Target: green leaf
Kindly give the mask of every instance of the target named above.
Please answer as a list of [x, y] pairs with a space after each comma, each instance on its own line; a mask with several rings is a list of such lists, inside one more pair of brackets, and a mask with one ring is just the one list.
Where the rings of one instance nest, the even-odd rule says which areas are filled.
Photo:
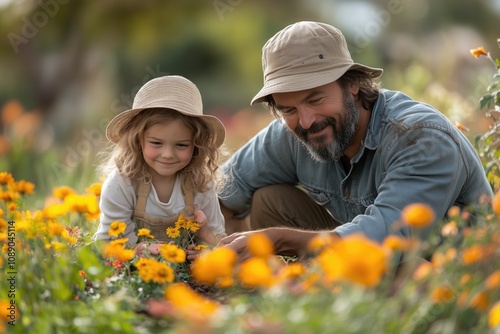
[[489, 94], [485, 95], [480, 99], [480, 109], [482, 109], [486, 107], [490, 108], [493, 104], [493, 99], [494, 99], [493, 95]]

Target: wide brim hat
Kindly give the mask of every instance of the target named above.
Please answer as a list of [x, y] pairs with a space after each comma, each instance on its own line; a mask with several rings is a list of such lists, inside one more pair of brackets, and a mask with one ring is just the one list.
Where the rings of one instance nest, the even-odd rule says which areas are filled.
[[185, 115], [200, 118], [205, 122], [213, 136], [213, 140], [216, 146], [220, 147], [223, 143], [225, 139], [225, 127], [217, 117], [203, 114], [203, 105], [201, 95], [196, 85], [189, 80], [181, 76], [164, 76], [152, 79], [142, 86], [134, 98], [132, 109], [127, 110], [122, 112], [113, 118], [106, 128], [106, 135], [109, 140], [114, 143], [118, 143], [127, 124], [138, 114], [144, 110], [155, 108], [161, 108], [174, 110]]
[[251, 105], [266, 101], [267, 96], [276, 93], [282, 93], [300, 91], [317, 87], [336, 81], [346, 72], [350, 69], [359, 69], [365, 71], [373, 78], [379, 78], [384, 71], [379, 68], [374, 68], [354, 62], [350, 54], [345, 38], [339, 29], [324, 23], [308, 21], [302, 21], [289, 25], [277, 33], [267, 41], [262, 50], [262, 66], [264, 77], [264, 85], [251, 101]]

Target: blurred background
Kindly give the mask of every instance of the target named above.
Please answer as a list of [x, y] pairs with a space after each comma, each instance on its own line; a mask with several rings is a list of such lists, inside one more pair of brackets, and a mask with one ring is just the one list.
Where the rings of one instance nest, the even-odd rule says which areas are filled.
[[35, 183], [37, 195], [44, 196], [55, 186], [66, 185], [81, 189], [98, 180], [95, 173], [96, 155], [105, 143], [105, 127], [112, 117], [131, 106], [134, 95], [143, 84], [154, 77], [170, 74], [184, 75], [198, 85], [203, 97], [205, 112], [220, 117], [227, 129], [227, 147], [232, 152], [271, 121], [270, 113], [261, 107], [250, 107], [249, 102], [262, 85], [261, 48], [268, 39], [288, 24], [303, 20], [322, 21], [336, 26], [344, 32], [355, 61], [386, 69], [381, 81], [385, 88], [401, 90], [414, 98], [433, 105], [455, 122], [459, 122], [470, 129], [467, 134], [471, 140], [488, 130], [489, 122], [478, 102], [490, 81], [495, 68], [485, 59], [471, 56], [469, 49], [483, 46], [495, 57], [499, 56], [497, 40], [500, 36], [500, 0], [375, 0], [371, 1], [351, 0], [209, 0], [205, 1], [131, 0], [82, 1], [76, 0], [0, 0], [0, 106], [0, 170], [11, 172], [16, 179], [23, 179]]

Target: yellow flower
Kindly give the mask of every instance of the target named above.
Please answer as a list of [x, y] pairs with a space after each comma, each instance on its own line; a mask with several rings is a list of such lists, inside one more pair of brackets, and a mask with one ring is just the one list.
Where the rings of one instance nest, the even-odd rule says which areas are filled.
[[267, 258], [273, 254], [274, 254], [274, 246], [267, 236], [263, 233], [253, 233], [248, 239], [248, 243], [247, 246], [250, 252], [253, 256], [258, 257]]
[[157, 262], [155, 266], [153, 266], [153, 269], [151, 275], [151, 280], [155, 282], [160, 284], [173, 282], [174, 278], [174, 273], [172, 268], [165, 263], [161, 262]]
[[186, 229], [194, 233], [198, 231], [200, 229], [200, 225], [197, 221], [193, 220], [189, 220], [186, 225]]
[[85, 189], [86, 192], [95, 196], [98, 197], [101, 195], [102, 183], [94, 183]]
[[237, 254], [231, 249], [227, 247], [220, 247], [208, 252], [200, 254], [198, 258], [194, 260], [191, 269], [193, 278], [199, 282], [210, 284], [215, 284], [222, 280], [232, 276], [233, 269], [237, 259]]
[[433, 209], [428, 205], [420, 203], [414, 203], [416, 204], [411, 204], [405, 207], [402, 211], [402, 218], [403, 222], [412, 227], [417, 228], [423, 228], [434, 222], [435, 216]]
[[460, 207], [456, 206], [451, 206], [453, 207], [450, 207], [447, 214], [449, 218], [454, 218], [459, 216], [460, 212]]
[[387, 269], [388, 263], [388, 255], [383, 247], [361, 235], [350, 235], [335, 242], [331, 247], [324, 250], [315, 258], [322, 269], [328, 281], [345, 280], [353, 282], [368, 287], [372, 287], [379, 283]]
[[470, 52], [474, 57], [478, 58], [482, 55], [487, 56], [488, 54], [484, 48], [483, 46], [480, 47], [475, 49], [471, 49]]
[[139, 275], [144, 282], [148, 282], [152, 280], [154, 273], [154, 269], [157, 263], [158, 263], [156, 260], [147, 258], [140, 258], [135, 265], [138, 269]]
[[53, 204], [43, 209], [43, 214], [46, 219], [54, 219], [58, 217], [66, 215], [68, 212], [68, 207], [62, 204]]
[[274, 283], [275, 279], [273, 278], [272, 271], [265, 259], [258, 257], [253, 257], [243, 262], [240, 266], [238, 271], [237, 276], [242, 285], [252, 288], [257, 287], [269, 287]]
[[109, 235], [113, 237], [117, 237], [125, 232], [126, 228], [126, 223], [117, 221], [115, 221], [110, 224], [109, 232], [108, 230], [108, 235]]
[[209, 247], [205, 244], [198, 244], [195, 248], [196, 251], [201, 252], [207, 249]]
[[180, 214], [175, 224], [175, 227], [178, 229], [182, 228], [186, 229], [188, 222], [188, 220], [184, 215]]
[[106, 246], [105, 250], [105, 254], [104, 254], [106, 258], [113, 259], [117, 260], [121, 262], [125, 262], [129, 261], [133, 259], [135, 255], [135, 251], [131, 250], [125, 249], [125, 243], [129, 240], [126, 238], [120, 238], [122, 239], [117, 239], [109, 242]]
[[454, 294], [452, 290], [447, 286], [443, 286], [436, 287], [431, 293], [431, 300], [435, 302], [436, 303], [445, 303], [449, 302], [454, 298]]
[[185, 262], [186, 258], [186, 254], [184, 250], [173, 244], [162, 244], [160, 248], [160, 253], [166, 261], [171, 262], [177, 263], [181, 263]]
[[413, 278], [418, 281], [419, 280], [430, 277], [430, 276], [434, 269], [433, 265], [429, 262], [423, 262], [417, 267], [413, 273]]
[[70, 211], [78, 213], [93, 214], [98, 214], [99, 210], [98, 203], [96, 197], [92, 195], [86, 195], [70, 194], [65, 197], [64, 202], [68, 209]]
[[76, 194], [76, 191], [70, 187], [68, 186], [62, 186], [54, 188], [52, 192], [54, 196], [60, 199], [64, 199], [65, 198], [69, 195], [72, 194]]
[[15, 182], [15, 180], [12, 175], [11, 173], [5, 172], [0, 172], [0, 185], [7, 185], [7, 184]]
[[63, 243], [55, 241], [51, 242], [51, 248], [56, 251], [59, 252], [61, 252], [67, 250], [67, 245]]
[[180, 229], [176, 227], [169, 227], [166, 229], [166, 233], [168, 237], [174, 239], [179, 237], [180, 235]]
[[209, 299], [204, 297], [193, 290], [190, 287], [183, 283], [175, 283], [165, 287], [165, 298], [172, 303], [173, 306], [184, 316], [192, 318], [193, 317], [197, 319], [203, 319], [212, 314], [219, 308], [219, 304]]
[[139, 237], [143, 237], [152, 238], [153, 240], [154, 236], [151, 233], [149, 229], [145, 228], [140, 228], [137, 233], [137, 236]]
[[490, 328], [494, 328], [500, 325], [500, 300], [493, 305], [488, 314], [488, 324]]

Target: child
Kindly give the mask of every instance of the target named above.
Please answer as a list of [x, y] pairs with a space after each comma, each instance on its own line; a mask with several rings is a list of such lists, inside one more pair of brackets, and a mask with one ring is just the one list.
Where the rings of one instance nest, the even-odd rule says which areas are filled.
[[[111, 239], [108, 233], [112, 221], [126, 222], [124, 237], [128, 239], [128, 246], [135, 246], [136, 254], [142, 256], [147, 249], [144, 243], [137, 244], [138, 239], [137, 232], [138, 228], [148, 228], [159, 242], [169, 242], [165, 229], [174, 224], [181, 213], [188, 218], [193, 218], [200, 223], [200, 230], [195, 234], [198, 240], [214, 245], [225, 235], [224, 220], [219, 204], [216, 189], [218, 179], [216, 174], [218, 167], [217, 162], [225, 136], [225, 127], [215, 116], [203, 115], [202, 100], [199, 90], [192, 82], [181, 76], [163, 76], [149, 81], [140, 89], [135, 97], [132, 109], [122, 112], [111, 120], [106, 129], [107, 138], [113, 144], [111, 153], [106, 162], [99, 168], [107, 177], [102, 187], [100, 203], [100, 224], [94, 236], [95, 241]], [[159, 243], [152, 243], [148, 249], [151, 254], [158, 254]], [[196, 258], [193, 244], [188, 249], [188, 259]]]

